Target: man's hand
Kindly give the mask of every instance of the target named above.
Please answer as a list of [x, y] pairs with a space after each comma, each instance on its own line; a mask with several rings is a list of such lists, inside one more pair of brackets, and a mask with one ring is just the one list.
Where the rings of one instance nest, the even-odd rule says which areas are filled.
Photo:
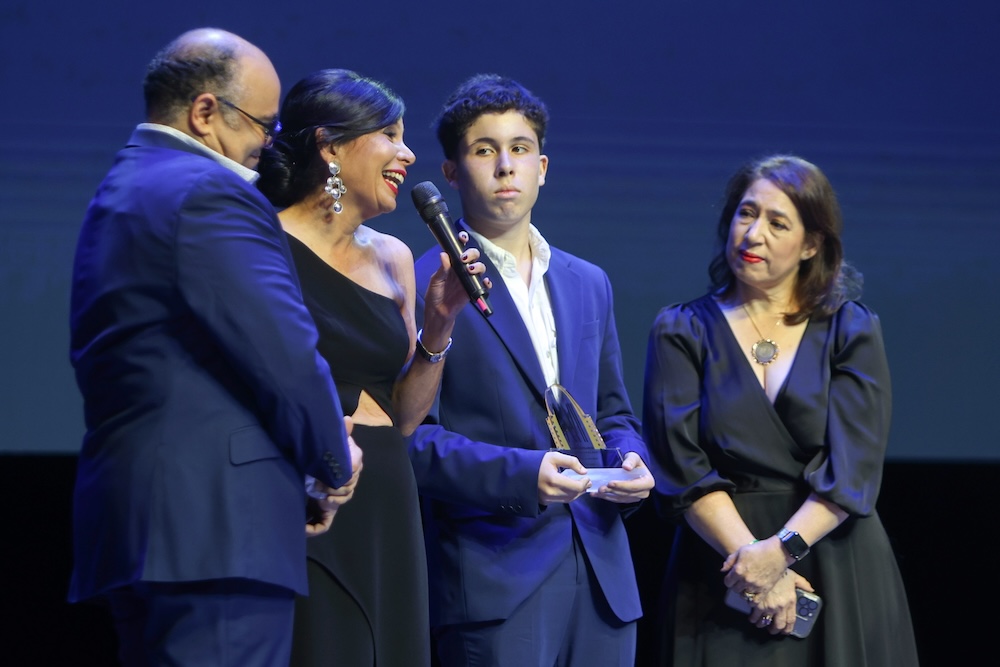
[[555, 503], [569, 503], [583, 495], [591, 485], [591, 481], [587, 479], [572, 480], [559, 473], [561, 468], [568, 468], [582, 475], [586, 475], [586, 469], [576, 457], [556, 452], [548, 452], [543, 458], [539, 469], [538, 480], [538, 491], [539, 501], [543, 506]]
[[349, 450], [351, 455], [352, 476], [346, 483], [337, 488], [331, 488], [316, 480], [313, 488], [326, 494], [324, 498], [309, 498], [306, 531], [307, 537], [313, 537], [324, 533], [330, 528], [337, 510], [351, 499], [356, 488], [363, 465], [363, 453], [351, 436], [354, 424], [350, 416], [344, 416], [344, 422], [348, 437]]
[[633, 503], [648, 497], [650, 492], [654, 485], [653, 477], [639, 455], [634, 452], [628, 452], [623, 462], [622, 468], [628, 471], [639, 470], [644, 474], [636, 479], [612, 481], [601, 487], [593, 494], [597, 497], [612, 502], [625, 504]]

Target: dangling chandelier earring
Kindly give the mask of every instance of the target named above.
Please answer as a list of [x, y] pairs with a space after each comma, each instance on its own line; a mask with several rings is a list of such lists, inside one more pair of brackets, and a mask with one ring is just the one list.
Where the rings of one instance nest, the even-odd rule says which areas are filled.
[[325, 188], [325, 192], [333, 198], [333, 203], [331, 210], [336, 214], [340, 214], [343, 210], [343, 206], [340, 200], [342, 195], [348, 190], [339, 176], [341, 169], [339, 164], [331, 160], [329, 163], [329, 168], [331, 175], [327, 180]]

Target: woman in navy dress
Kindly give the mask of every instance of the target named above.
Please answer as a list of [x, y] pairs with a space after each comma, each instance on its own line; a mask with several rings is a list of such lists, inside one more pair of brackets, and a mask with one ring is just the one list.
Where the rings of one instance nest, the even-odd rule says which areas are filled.
[[[906, 597], [893, 552], [875, 509], [889, 429], [891, 404], [890, 381], [879, 320], [873, 311], [854, 299], [861, 277], [842, 262], [840, 211], [831, 185], [817, 167], [795, 156], [774, 156], [745, 166], [730, 180], [717, 230], [718, 251], [711, 264], [712, 292], [698, 299], [661, 310], [650, 334], [644, 397], [644, 429], [653, 462], [658, 507], [665, 516], [679, 523], [666, 581], [665, 664], [680, 667], [813, 665], [817, 667], [916, 666], [917, 657]], [[791, 636], [798, 621], [796, 589], [817, 594], [824, 604], [808, 637]], [[728, 591], [750, 609], [739, 612], [723, 602]]]

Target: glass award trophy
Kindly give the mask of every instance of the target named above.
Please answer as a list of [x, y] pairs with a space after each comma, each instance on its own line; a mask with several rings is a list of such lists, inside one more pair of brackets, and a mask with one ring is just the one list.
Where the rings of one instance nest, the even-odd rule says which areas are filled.
[[568, 391], [559, 384], [554, 384], [546, 390], [545, 401], [548, 414], [546, 420], [554, 445], [553, 450], [576, 457], [587, 469], [586, 476], [569, 469], [562, 470], [562, 474], [573, 479], [588, 477], [593, 484], [587, 491], [593, 493], [610, 481], [634, 479], [643, 475], [642, 471], [627, 471], [622, 468], [623, 458], [619, 448], [608, 448], [590, 416], [584, 412]]

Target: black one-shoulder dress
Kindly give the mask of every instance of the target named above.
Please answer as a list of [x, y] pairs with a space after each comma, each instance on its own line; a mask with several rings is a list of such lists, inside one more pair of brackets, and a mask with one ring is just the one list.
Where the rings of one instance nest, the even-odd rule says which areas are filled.
[[[309, 596], [297, 599], [291, 664], [297, 666], [338, 665], [392, 667], [415, 667], [430, 664], [427, 571], [416, 484], [401, 432], [396, 426], [376, 427], [355, 425], [352, 436], [364, 453], [364, 467], [353, 498], [339, 510], [329, 532], [308, 540]], [[364, 389], [396, 423], [391, 400], [392, 388], [407, 357], [409, 339], [398, 305], [392, 299], [365, 289], [331, 267], [291, 235], [289, 241], [307, 306], [316, 322], [320, 337], [318, 349], [330, 366], [344, 413], [353, 414]]]

